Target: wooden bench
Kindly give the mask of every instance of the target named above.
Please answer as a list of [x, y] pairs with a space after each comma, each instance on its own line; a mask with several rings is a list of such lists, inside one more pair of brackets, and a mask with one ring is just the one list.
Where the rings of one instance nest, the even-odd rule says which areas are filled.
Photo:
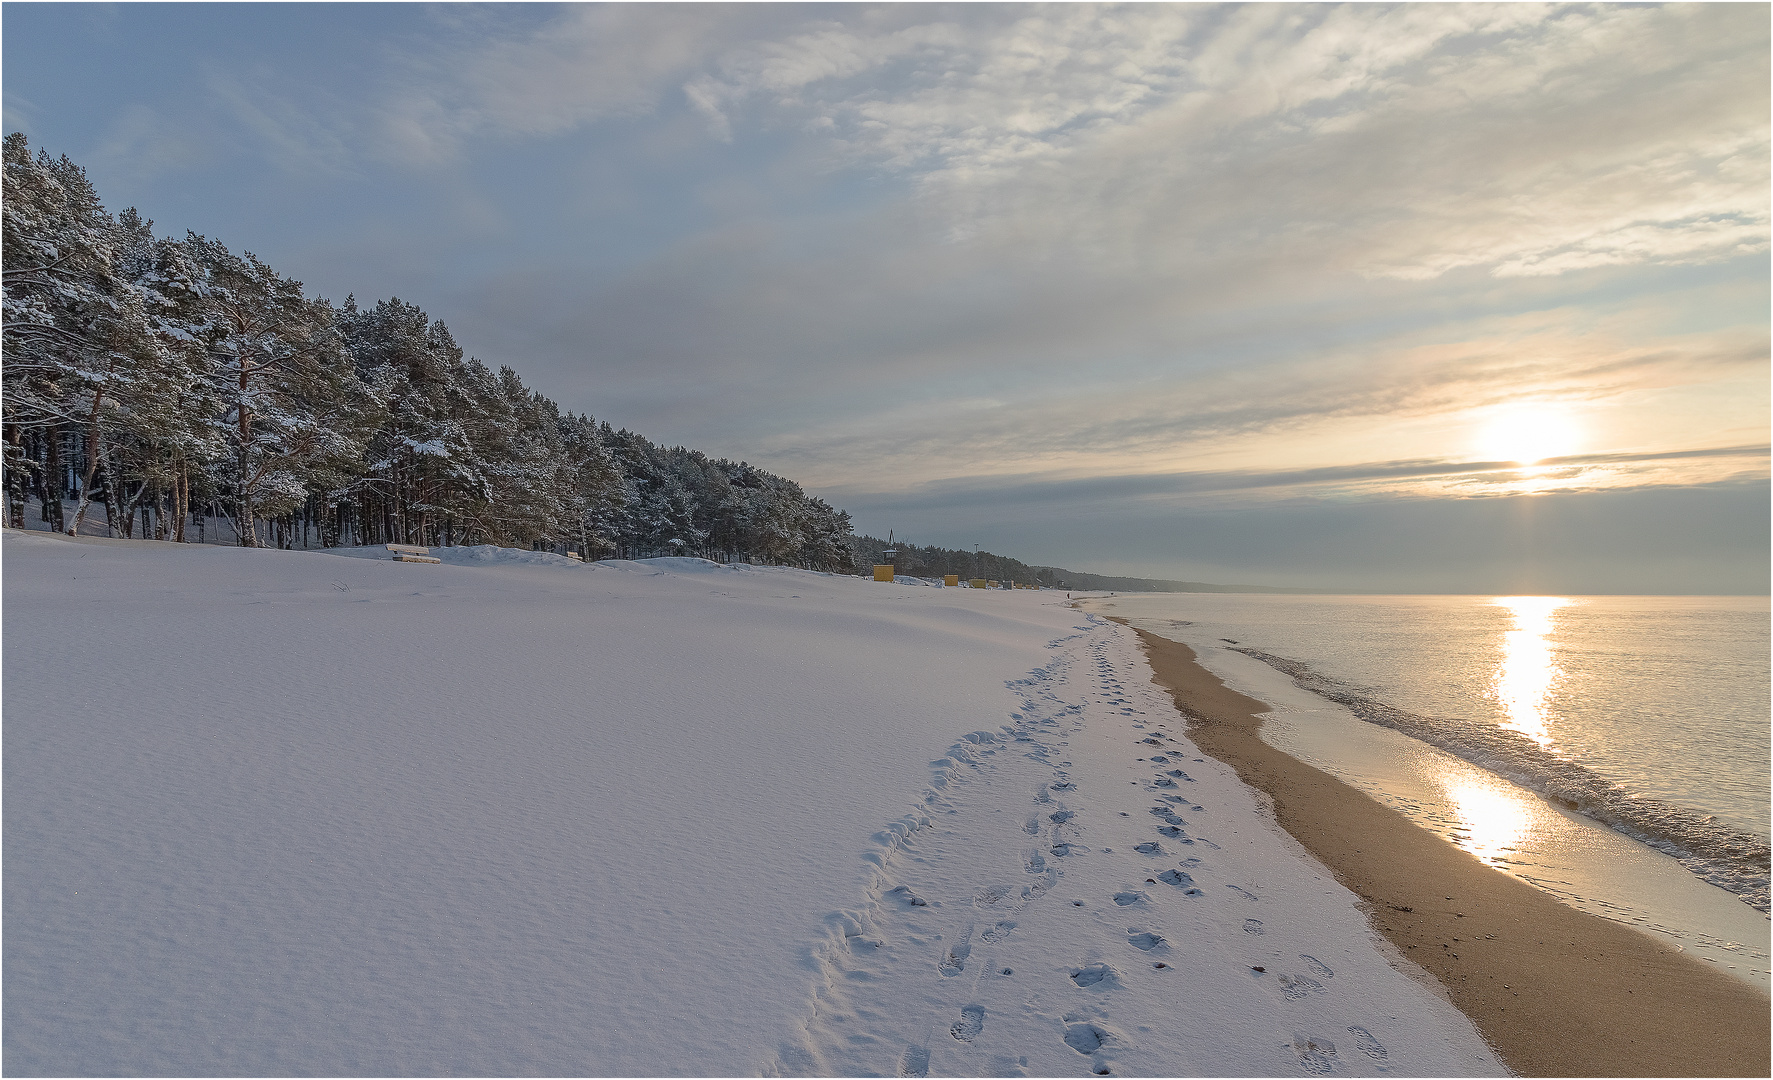
[[419, 563], [441, 564], [440, 558], [430, 556], [428, 547], [390, 543], [384, 546], [392, 553], [392, 561]]

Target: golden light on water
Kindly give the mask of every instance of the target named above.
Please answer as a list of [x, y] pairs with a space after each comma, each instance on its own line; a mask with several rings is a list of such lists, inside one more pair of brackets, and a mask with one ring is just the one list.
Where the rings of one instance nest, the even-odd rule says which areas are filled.
[[1459, 817], [1464, 836], [1455, 838], [1460, 845], [1486, 861], [1504, 858], [1528, 835], [1531, 823], [1531, 815], [1518, 796], [1480, 782], [1461, 778], [1452, 780], [1445, 785], [1446, 793]]
[[1543, 745], [1550, 745], [1552, 738], [1548, 725], [1547, 700], [1562, 673], [1549, 639], [1553, 628], [1553, 612], [1571, 602], [1561, 597], [1524, 596], [1496, 598], [1493, 603], [1509, 610], [1515, 626], [1503, 635], [1503, 656], [1492, 682], [1492, 691], [1507, 716], [1502, 726], [1526, 735]]

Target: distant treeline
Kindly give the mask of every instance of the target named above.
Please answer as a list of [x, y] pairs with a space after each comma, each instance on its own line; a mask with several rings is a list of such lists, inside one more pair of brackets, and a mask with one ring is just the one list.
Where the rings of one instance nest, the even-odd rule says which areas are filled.
[[[1015, 559], [986, 552], [892, 543], [873, 536], [859, 535], [851, 538], [856, 565], [864, 566], [892, 561], [896, 573], [910, 576], [937, 577], [954, 574], [966, 579], [1012, 580], [1016, 582], [1057, 586], [1066, 572], [1044, 567], [1034, 567]], [[890, 560], [883, 554], [888, 550], [896, 551]]]
[[466, 357], [443, 323], [397, 298], [365, 306], [305, 298], [302, 287], [254, 257], [193, 233], [180, 240], [157, 237], [132, 208], [112, 217], [77, 164], [30, 151], [23, 134], [4, 142], [4, 485], [7, 524], [22, 527], [28, 497], [36, 496], [43, 520], [58, 531], [77, 531], [93, 505], [102, 506], [107, 529], [144, 538], [184, 541], [187, 521], [226, 515], [242, 545], [305, 546], [393, 542], [578, 549], [588, 557], [683, 554], [840, 570], [855, 568], [849, 517], [783, 477], [681, 447], [662, 447], [635, 433], [567, 411], [525, 386], [515, 371]]
[[1245, 585], [1219, 585], [1200, 582], [1097, 575], [1054, 568], [1049, 568], [1072, 589], [1095, 591], [1216, 593], [1255, 593], [1278, 594], [1329, 593], [1335, 590]]
[[1219, 585], [1198, 582], [1097, 575], [1048, 566], [1034, 566], [1009, 557], [983, 552], [895, 543], [872, 536], [860, 535], [851, 538], [857, 567], [888, 562], [885, 552], [894, 551], [890, 559], [898, 574], [922, 577], [939, 577], [952, 574], [968, 579], [1004, 580], [1084, 591], [1246, 593], [1298, 593], [1326, 591], [1263, 586]]

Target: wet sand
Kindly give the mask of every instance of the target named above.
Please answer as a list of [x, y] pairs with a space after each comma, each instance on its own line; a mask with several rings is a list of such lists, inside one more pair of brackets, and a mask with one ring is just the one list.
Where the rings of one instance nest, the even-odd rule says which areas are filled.
[[1773, 1069], [1773, 1002], [1737, 980], [1625, 926], [1569, 908], [1541, 890], [1494, 870], [1356, 789], [1265, 744], [1256, 735], [1267, 704], [1231, 690], [1198, 663], [1188, 646], [1138, 630], [1158, 684], [1166, 688], [1189, 723], [1188, 736], [1200, 750], [1233, 767], [1243, 781], [1271, 797], [1277, 822], [1368, 905], [1369, 922], [1406, 957], [1433, 976], [1514, 1071], [1527, 1076], [1768, 1076]]

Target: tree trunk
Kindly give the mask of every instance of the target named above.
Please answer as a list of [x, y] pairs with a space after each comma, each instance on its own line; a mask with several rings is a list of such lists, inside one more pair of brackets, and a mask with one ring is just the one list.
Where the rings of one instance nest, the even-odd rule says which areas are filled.
[[188, 480], [185, 463], [181, 460], [175, 474], [173, 495], [174, 511], [174, 540], [179, 543], [186, 543], [186, 523], [189, 509], [188, 502]]
[[9, 459], [13, 464], [5, 470], [6, 522], [10, 527], [23, 528], [24, 503], [28, 471], [22, 468], [25, 459], [21, 424], [7, 425], [6, 439], [11, 449]]
[[[138, 508], [142, 508], [150, 489], [146, 480], [140, 484], [136, 496], [127, 503], [126, 507], [119, 511], [118, 518], [123, 524], [123, 533], [126, 538], [133, 538], [135, 517]], [[147, 519], [143, 520], [143, 538], [149, 537]]]
[[121, 493], [121, 483], [116, 474], [116, 469], [109, 460], [108, 451], [101, 457], [101, 464], [104, 487], [104, 501], [106, 509], [108, 535], [111, 531], [111, 523], [122, 521], [118, 508], [118, 500]]
[[80, 487], [80, 498], [72, 526], [67, 531], [69, 535], [77, 535], [90, 502], [92, 480], [98, 470], [100, 462], [100, 440], [97, 416], [102, 397], [102, 392], [95, 393], [88, 429], [85, 434], [86, 469]]
[[247, 481], [247, 471], [246, 452], [243, 445], [237, 470], [236, 510], [235, 525], [239, 546], [255, 548], [259, 546], [250, 488]]
[[249, 450], [251, 443], [251, 416], [247, 401], [251, 368], [246, 357], [242, 354], [239, 358], [240, 369], [238, 378], [239, 394], [236, 405], [238, 449], [236, 498], [237, 502], [236, 531], [240, 546], [259, 547], [249, 482]]
[[64, 485], [62, 451], [62, 435], [60, 424], [50, 425], [45, 434], [45, 463], [41, 478], [41, 496], [42, 506], [39, 517], [55, 531], [60, 533], [64, 528], [64, 514], [62, 499]]

